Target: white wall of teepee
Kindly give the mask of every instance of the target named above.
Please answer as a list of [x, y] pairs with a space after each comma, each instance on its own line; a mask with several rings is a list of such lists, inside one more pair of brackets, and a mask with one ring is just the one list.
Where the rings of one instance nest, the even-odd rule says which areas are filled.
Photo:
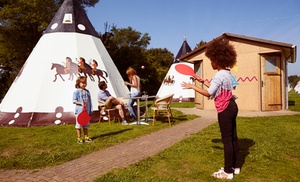
[[[189, 101], [194, 102], [195, 92], [193, 89], [182, 89], [181, 84], [183, 82], [187, 82], [191, 83], [195, 82], [191, 78], [191, 76], [184, 75], [180, 73], [175, 70], [175, 66], [178, 64], [184, 64], [190, 66], [193, 70], [194, 68], [193, 67], [194, 65], [190, 63], [181, 62], [179, 63], [173, 63], [169, 69], [167, 74], [158, 91], [156, 95], [159, 97], [162, 97], [169, 94], [174, 94], [173, 99], [174, 102], [182, 102]], [[168, 77], [170, 77], [172, 81], [168, 81]]]
[[[100, 39], [89, 35], [74, 33], [55, 33], [51, 34], [46, 34], [42, 37], [24, 65], [19, 75], [14, 82], [4, 98], [1, 105], [0, 112], [15, 113], [20, 108], [22, 108], [22, 113], [55, 113], [55, 110], [59, 107], [63, 107], [63, 113], [68, 112], [73, 112], [74, 108], [74, 104], [72, 102], [72, 95], [75, 89], [75, 81], [78, 75], [61, 74], [61, 78], [58, 74], [55, 81], [56, 69], [57, 68], [51, 69], [53, 63], [63, 66], [66, 57], [70, 57], [76, 64], [76, 58], [82, 57], [86, 59], [86, 61], [93, 59], [98, 62], [98, 69], [107, 72], [108, 75], [103, 74], [104, 78], [107, 80], [108, 88], [111, 94], [117, 97], [126, 97], [129, 92], [128, 88], [124, 85], [124, 81], [106, 50]], [[98, 85], [99, 78], [92, 74], [92, 78], [88, 77], [87, 89], [91, 92], [92, 98], [93, 109], [96, 110], [98, 109], [97, 95], [99, 90]], [[38, 123], [38, 125], [42, 125], [45, 123]], [[100, 81], [104, 80], [101, 76]], [[71, 75], [73, 78], [69, 79]], [[64, 121], [69, 123], [70, 121]]]
[[[24, 112], [30, 112], [34, 110], [38, 112], [43, 112], [51, 110], [59, 105], [65, 105], [63, 108], [70, 111], [74, 109], [74, 105], [70, 102], [72, 99], [72, 94], [75, 89], [75, 81], [77, 76], [73, 74], [73, 79], [69, 80], [70, 74], [62, 74], [62, 79], [59, 75], [55, 80], [56, 69], [51, 69], [53, 63], [59, 64], [63, 66], [66, 57], [73, 58], [74, 63], [76, 58], [82, 57], [87, 60], [94, 59], [99, 63], [98, 68], [107, 72], [109, 76], [108, 78], [108, 88], [111, 94], [120, 97], [128, 95], [128, 90], [124, 83], [124, 82], [119, 73], [108, 54], [105, 48], [99, 39], [88, 35], [72, 33], [55, 33], [53, 34], [47, 34], [43, 36], [29, 57], [20, 76], [15, 81], [3, 101], [3, 103], [9, 102], [6, 107], [1, 108], [1, 111], [7, 111], [11, 112], [15, 110], [15, 105], [26, 106], [23, 109]], [[96, 111], [98, 104], [97, 105], [98, 82], [98, 78], [93, 75], [94, 80], [91, 80], [88, 76], [88, 82], [87, 89], [89, 89], [92, 94], [93, 106]], [[58, 43], [58, 40], [65, 40], [62, 42]]]
[[[63, 17], [64, 11], [70, 9], [69, 11], [75, 14], [72, 18], [80, 17], [80, 26], [72, 25], [64, 31], [61, 30], [70, 25], [63, 25], [61, 29], [58, 24], [63, 18], [55, 17], [50, 24], [46, 32], [38, 42], [23, 66], [23, 67], [2, 101], [0, 107], [0, 125], [23, 126], [29, 126], [50, 125], [68, 123], [75, 123], [75, 116], [74, 114], [75, 106], [72, 99], [75, 88], [75, 82], [78, 76], [85, 73], [78, 73], [78, 62], [75, 60], [82, 56], [88, 64], [95, 59], [98, 64], [96, 73], [92, 74], [88, 72], [87, 78], [87, 89], [91, 92], [93, 108], [94, 112], [98, 110], [98, 102], [97, 95], [99, 91], [98, 85], [98, 81], [107, 81], [108, 89], [113, 96], [120, 97], [124, 97], [128, 96], [129, 92], [128, 88], [124, 85], [124, 81], [100, 39], [95, 36], [95, 29], [89, 30], [85, 28], [92, 27], [84, 12], [76, 0], [66, 0], [57, 14]], [[76, 68], [66, 73], [60, 69], [66, 68], [66, 57], [70, 57]], [[72, 20], [74, 24], [79, 23], [74, 19]], [[56, 27], [60, 28], [59, 31], [55, 31]], [[88, 65], [87, 68], [92, 68]], [[68, 11], [66, 14], [70, 15]]]

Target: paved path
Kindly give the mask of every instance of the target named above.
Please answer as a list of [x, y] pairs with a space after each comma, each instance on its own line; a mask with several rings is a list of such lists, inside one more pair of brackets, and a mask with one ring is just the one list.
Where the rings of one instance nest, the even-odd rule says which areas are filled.
[[[78, 181], [83, 182], [90, 182], [97, 177], [107, 172], [113, 168], [119, 168], [126, 167], [143, 159], [152, 156], [194, 133], [198, 132], [216, 121], [216, 111], [205, 111], [193, 108], [180, 108], [184, 113], [201, 115], [201, 117], [188, 122], [183, 123], [140, 137], [131, 140], [93, 153], [57, 166], [36, 170], [0, 170], [0, 182], [38, 182], [42, 181], [61, 182], [74, 182]], [[257, 116], [280, 115], [297, 114], [298, 112], [285, 111], [261, 112], [246, 112], [240, 111], [238, 116]]]

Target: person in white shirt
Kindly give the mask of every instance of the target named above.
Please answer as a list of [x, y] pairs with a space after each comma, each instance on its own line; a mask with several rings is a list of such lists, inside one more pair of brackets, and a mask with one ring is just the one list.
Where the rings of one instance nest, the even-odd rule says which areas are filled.
[[207, 97], [211, 97], [214, 99], [215, 105], [218, 115], [218, 121], [221, 133], [222, 140], [224, 147], [224, 167], [211, 175], [216, 178], [227, 179], [232, 179], [234, 174], [240, 174], [240, 167], [238, 162], [239, 154], [239, 145], [237, 133], [236, 123], [236, 119], [238, 112], [238, 107], [235, 101], [235, 97], [232, 93], [233, 88], [232, 81], [232, 76], [229, 68], [232, 68], [236, 63], [236, 59], [237, 55], [234, 47], [230, 44], [228, 40], [223, 38], [214, 39], [214, 40], [207, 44], [206, 49], [205, 55], [210, 59], [212, 68], [218, 71], [214, 76], [210, 84], [205, 82], [203, 78], [198, 77], [194, 78], [209, 88], [207, 90], [199, 87], [193, 84], [183, 82], [181, 86], [185, 89], [193, 89], [199, 93]]
[[[129, 67], [126, 72], [127, 76], [128, 76], [129, 82], [126, 82], [125, 80], [125, 85], [128, 86], [130, 86], [130, 97], [136, 97], [140, 96], [141, 89], [140, 84], [140, 79], [137, 75], [137, 74], [136, 70], [131, 67]], [[137, 116], [135, 110], [134, 111], [133, 104], [135, 103], [136, 99], [129, 99], [128, 102], [128, 109], [131, 116], [134, 120], [137, 120]]]

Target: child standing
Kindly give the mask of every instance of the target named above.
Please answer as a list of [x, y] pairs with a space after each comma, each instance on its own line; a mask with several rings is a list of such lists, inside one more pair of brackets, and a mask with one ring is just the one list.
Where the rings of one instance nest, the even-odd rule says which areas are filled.
[[[74, 91], [73, 96], [73, 103], [76, 105], [75, 108], [76, 123], [75, 127], [77, 131], [77, 143], [82, 144], [84, 143], [82, 142], [92, 142], [91, 138], [88, 135], [88, 129], [90, 126], [90, 121], [89, 123], [83, 126], [80, 125], [77, 120], [78, 114], [80, 114], [82, 112], [84, 104], [86, 107], [86, 109], [89, 114], [91, 114], [93, 113], [92, 109], [91, 96], [89, 90], [86, 89], [87, 84], [87, 80], [86, 77], [82, 76], [81, 76], [77, 78], [75, 86], [77, 89]], [[83, 128], [84, 137], [82, 139], [81, 134], [81, 128]]]
[[232, 68], [236, 63], [236, 59], [237, 55], [233, 46], [229, 44], [228, 40], [222, 38], [214, 40], [206, 46], [207, 49], [205, 55], [210, 59], [212, 68], [219, 71], [214, 75], [211, 84], [204, 82], [203, 78], [194, 78], [209, 88], [206, 90], [195, 85], [183, 82], [182, 87], [186, 89], [193, 89], [199, 93], [205, 96], [214, 98], [215, 105], [218, 115], [218, 121], [221, 133], [222, 141], [224, 148], [224, 167], [217, 171], [212, 174], [213, 177], [223, 179], [232, 179], [234, 174], [239, 174], [240, 168], [238, 163], [239, 147], [236, 125], [236, 118], [238, 113], [238, 109], [237, 105], [235, 101], [235, 97], [232, 93], [233, 88], [232, 83], [232, 76], [230, 70], [227, 68]]

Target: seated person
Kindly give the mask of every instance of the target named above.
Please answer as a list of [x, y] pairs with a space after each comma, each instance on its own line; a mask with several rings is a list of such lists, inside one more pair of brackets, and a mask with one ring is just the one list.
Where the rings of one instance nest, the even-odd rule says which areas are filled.
[[124, 103], [120, 100], [112, 96], [111, 95], [107, 89], [107, 83], [106, 85], [105, 81], [100, 81], [98, 85], [98, 86], [100, 90], [98, 94], [98, 100], [104, 102], [105, 102], [104, 110], [105, 109], [110, 109], [114, 107], [119, 110], [119, 114], [122, 120], [122, 124], [124, 125], [128, 125], [127, 121], [125, 119], [123, 108]]

